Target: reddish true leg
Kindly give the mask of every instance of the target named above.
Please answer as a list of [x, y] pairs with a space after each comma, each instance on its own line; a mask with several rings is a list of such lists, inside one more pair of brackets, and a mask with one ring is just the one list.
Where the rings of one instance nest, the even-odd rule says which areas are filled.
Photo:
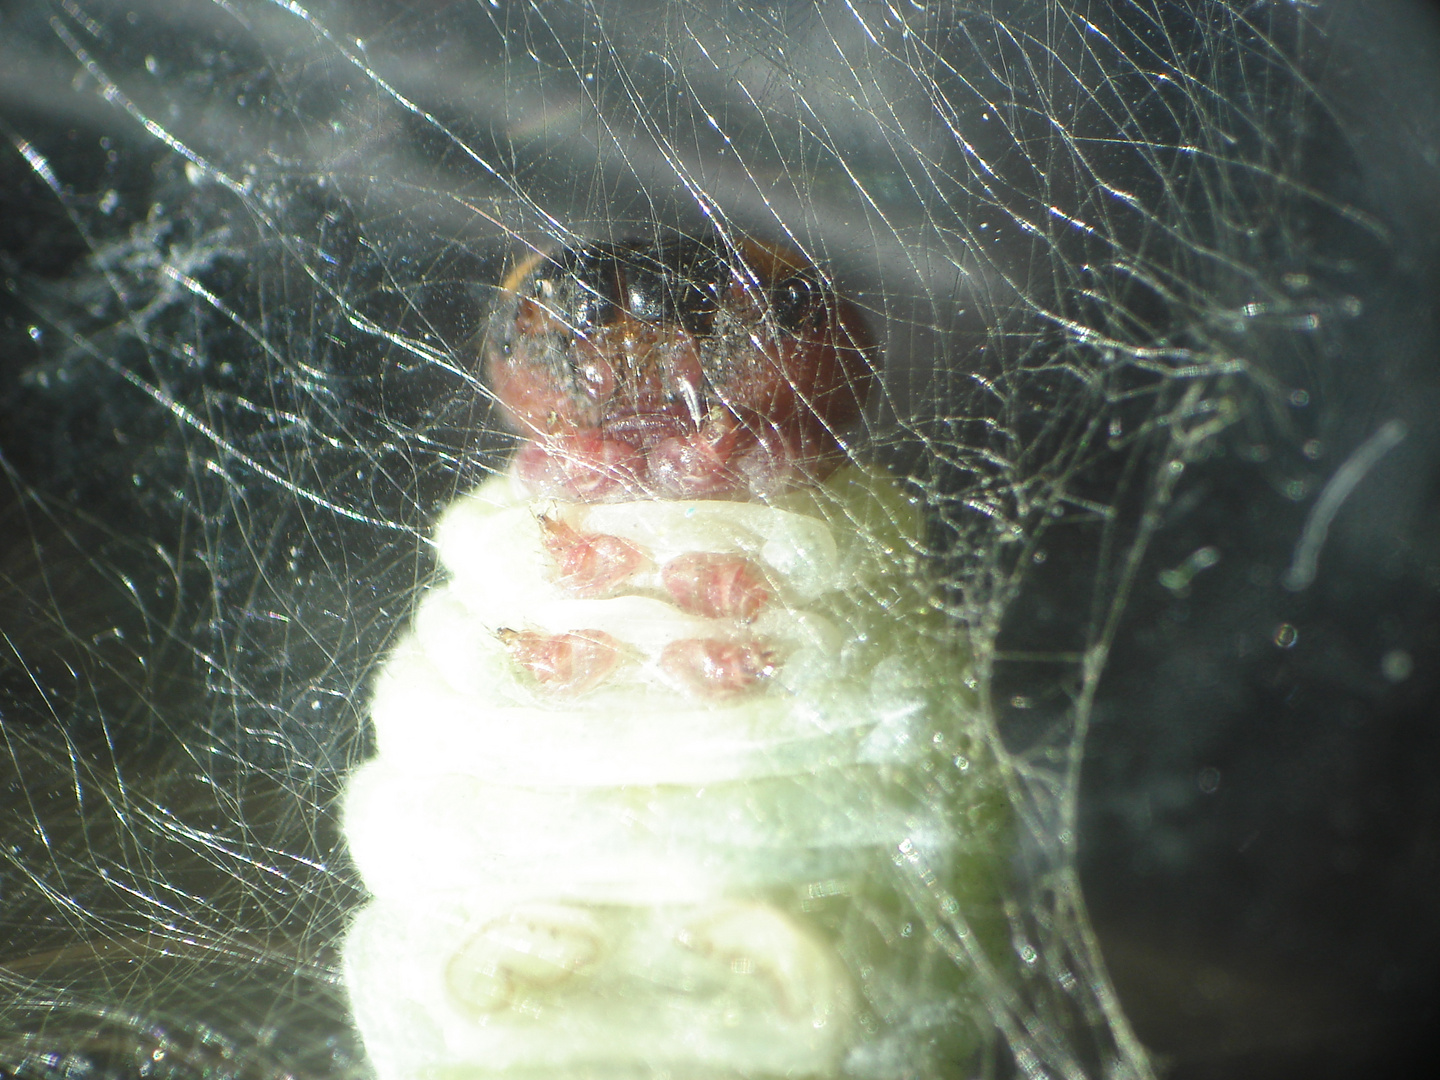
[[555, 560], [557, 569], [556, 584], [576, 596], [591, 598], [613, 595], [620, 586], [648, 563], [647, 555], [636, 545], [619, 537], [596, 533], [581, 533], [558, 519], [543, 516], [541, 520], [543, 542], [546, 550]]
[[691, 551], [664, 564], [661, 574], [662, 582], [677, 605], [688, 613], [710, 618], [753, 618], [772, 597], [761, 570], [752, 562], [740, 556]]
[[759, 641], [730, 642], [717, 639], [694, 639], [677, 640], [665, 648], [660, 659], [660, 667], [697, 696], [714, 699], [725, 699], [753, 690], [760, 681], [773, 675], [778, 666], [776, 655]]
[[558, 694], [579, 694], [595, 688], [619, 665], [624, 656], [624, 649], [620, 642], [602, 631], [589, 630], [560, 634], [502, 629], [497, 634], [516, 663], [524, 669], [545, 689]]

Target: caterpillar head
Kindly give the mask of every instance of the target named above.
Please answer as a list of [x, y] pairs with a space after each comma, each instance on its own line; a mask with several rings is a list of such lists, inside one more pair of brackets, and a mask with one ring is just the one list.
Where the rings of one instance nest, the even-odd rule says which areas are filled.
[[526, 258], [506, 276], [481, 346], [488, 381], [514, 429], [526, 439], [516, 463], [521, 475], [537, 491], [570, 499], [597, 500], [643, 497], [746, 497], [825, 478], [843, 459], [841, 436], [860, 416], [874, 376], [877, 352], [856, 307], [837, 293], [827, 274], [791, 250], [744, 241], [733, 247], [714, 237], [599, 243]]

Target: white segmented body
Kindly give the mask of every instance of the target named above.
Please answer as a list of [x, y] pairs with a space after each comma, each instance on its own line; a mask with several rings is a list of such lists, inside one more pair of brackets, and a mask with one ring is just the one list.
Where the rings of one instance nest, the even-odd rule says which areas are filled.
[[[955, 1025], [956, 969], [907, 937], [900, 897], [883, 880], [903, 842], [944, 874], [995, 843], [985, 825], [964, 836], [956, 820], [995, 818], [982, 781], [937, 800], [920, 775], [934, 747], [964, 728], [963, 664], [927, 639], [924, 595], [913, 583], [916, 512], [884, 476], [849, 468], [823, 486], [773, 502], [653, 501], [588, 504], [536, 500], [508, 474], [457, 500], [441, 519], [435, 542], [449, 581], [430, 591], [378, 680], [372, 707], [378, 755], [353, 776], [343, 807], [349, 850], [375, 899], [358, 916], [345, 945], [346, 976], [358, 1024], [381, 1080], [437, 1076], [618, 1077], [902, 1076], [916, 1067], [906, 1040]], [[774, 599], [750, 621], [685, 614], [660, 586], [658, 568], [689, 551], [745, 556], [761, 568]], [[625, 660], [596, 690], [560, 696], [539, 687], [505, 647], [505, 631], [601, 631], [622, 644]], [[713, 700], [677, 683], [656, 658], [677, 639], [762, 639], [779, 663], [751, 692]], [[542, 530], [552, 521], [636, 543], [649, 559], [617, 595], [579, 599], [559, 585]]]

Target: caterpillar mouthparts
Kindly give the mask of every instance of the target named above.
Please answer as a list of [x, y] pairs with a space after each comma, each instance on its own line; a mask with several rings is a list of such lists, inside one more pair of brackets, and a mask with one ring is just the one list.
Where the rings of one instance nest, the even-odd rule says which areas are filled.
[[744, 498], [771, 493], [782, 485], [817, 482], [845, 460], [838, 434], [859, 419], [877, 367], [877, 352], [856, 307], [838, 294], [826, 275], [793, 252], [748, 241], [727, 248], [719, 237], [597, 244], [522, 260], [505, 280], [482, 347], [488, 382], [515, 429], [529, 440], [517, 456], [517, 469], [537, 492], [584, 500], [666, 497]]
[[963, 973], [915, 926], [893, 874], [897, 853], [922, 854], [933, 872], [972, 898], [992, 887], [1005, 814], [969, 731], [964, 657], [946, 645], [917, 574], [919, 511], [884, 472], [842, 464], [838, 432], [859, 415], [874, 358], [857, 314], [819, 271], [788, 251], [681, 239], [663, 244], [598, 245], [529, 260], [507, 279], [484, 345], [490, 381], [525, 443], [510, 470], [457, 499], [442, 515], [434, 540], [448, 579], [424, 595], [411, 628], [381, 668], [371, 705], [378, 754], [353, 774], [344, 799], [344, 835], [373, 900], [358, 913], [344, 945], [345, 976], [357, 1023], [381, 1080], [446, 1076], [550, 1078], [932, 1076], [962, 1067], [976, 1040]]

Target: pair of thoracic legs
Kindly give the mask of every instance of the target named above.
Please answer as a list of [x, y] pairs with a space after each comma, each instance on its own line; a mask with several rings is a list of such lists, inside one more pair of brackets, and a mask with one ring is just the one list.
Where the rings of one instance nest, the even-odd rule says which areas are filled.
[[759, 441], [727, 414], [705, 421], [698, 431], [663, 438], [648, 448], [588, 428], [527, 442], [517, 454], [516, 469], [528, 486], [539, 494], [586, 501], [604, 501], [640, 497], [683, 498], [740, 497], [778, 489], [807, 479], [805, 471], [816, 464], [800, 459], [795, 450], [775, 438]]
[[[558, 634], [505, 629], [498, 632], [512, 659], [544, 688], [557, 694], [580, 694], [600, 686], [631, 654], [625, 645], [603, 631], [591, 629]], [[775, 653], [758, 640], [729, 641], [717, 638], [686, 638], [669, 643], [659, 657], [659, 668], [696, 696], [720, 700], [748, 691], [773, 674], [779, 663]]]
[[[691, 551], [667, 561], [660, 569], [661, 584], [674, 604], [684, 612], [708, 618], [752, 619], [772, 598], [762, 570], [754, 562], [739, 555]], [[630, 580], [654, 562], [641, 546], [617, 536], [580, 532], [556, 518], [542, 518], [542, 538], [547, 552], [555, 560], [557, 585], [574, 596], [601, 597], [619, 594]]]
[[[669, 598], [682, 612], [707, 618], [749, 621], [769, 603], [772, 594], [761, 569], [750, 560], [735, 554], [689, 552], [670, 559], [660, 569], [660, 583]], [[505, 630], [500, 634], [513, 659], [542, 686], [554, 693], [579, 694], [601, 685], [629, 656], [626, 647], [604, 631], [582, 629], [566, 634]], [[617, 595], [637, 575], [654, 564], [648, 552], [631, 541], [611, 535], [580, 532], [559, 519], [547, 517], [541, 520], [544, 546], [555, 562], [555, 583], [574, 596], [592, 598]], [[759, 639], [689, 638], [669, 643], [659, 658], [660, 669], [698, 697], [722, 698], [745, 692], [773, 673], [778, 662], [774, 653]]]

